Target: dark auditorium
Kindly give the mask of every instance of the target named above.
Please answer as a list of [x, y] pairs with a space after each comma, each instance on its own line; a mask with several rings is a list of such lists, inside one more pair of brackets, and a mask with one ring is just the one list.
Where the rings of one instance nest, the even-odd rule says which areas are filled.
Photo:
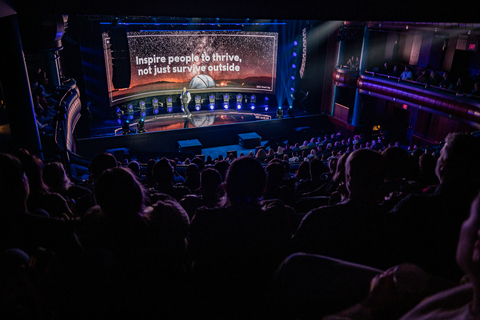
[[397, 1], [364, 0], [279, 2], [274, 0], [153, 2], [148, 0], [116, 1], [0, 0], [0, 318], [5, 319], [87, 320], [96, 319], [167, 319], [480, 320], [480, 50], [480, 23], [477, 10], [467, 2], [411, 0]]

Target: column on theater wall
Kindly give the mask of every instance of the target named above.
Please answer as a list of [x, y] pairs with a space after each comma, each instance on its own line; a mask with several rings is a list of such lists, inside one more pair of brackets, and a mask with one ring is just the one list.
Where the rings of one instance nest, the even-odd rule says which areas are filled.
[[[359, 76], [363, 75], [367, 66], [368, 57], [369, 49], [369, 30], [368, 26], [365, 26], [364, 29], [362, 48], [360, 59]], [[359, 126], [361, 125], [360, 121], [363, 99], [362, 93], [361, 95], [357, 87], [355, 97], [355, 101], [353, 113], [352, 122], [351, 124], [355, 126]]]

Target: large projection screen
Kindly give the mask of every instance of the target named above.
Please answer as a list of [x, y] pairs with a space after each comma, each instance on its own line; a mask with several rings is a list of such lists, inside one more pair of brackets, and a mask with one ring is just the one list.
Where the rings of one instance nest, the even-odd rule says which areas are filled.
[[127, 32], [130, 57], [131, 80], [129, 88], [121, 89], [115, 89], [112, 82], [112, 57], [109, 34], [103, 33], [103, 39], [110, 105], [114, 105], [137, 99], [155, 95], [166, 95], [179, 93], [182, 88], [186, 87], [191, 92], [256, 92], [270, 94], [275, 94], [275, 88], [278, 34], [273, 32], [252, 32], [218, 31], [214, 32], [200, 31], [179, 31], [175, 32]]

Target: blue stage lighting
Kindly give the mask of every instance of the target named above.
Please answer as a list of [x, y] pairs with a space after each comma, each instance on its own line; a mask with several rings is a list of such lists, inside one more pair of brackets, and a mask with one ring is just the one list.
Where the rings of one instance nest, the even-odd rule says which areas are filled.
[[296, 46], [297, 46], [298, 42], [296, 41], [295, 40], [293, 44]]
[[170, 114], [173, 110], [173, 107], [168, 107], [167, 110]]
[[230, 108], [229, 107], [228, 104], [225, 104], [224, 107], [226, 109]]
[[132, 115], [130, 115], [129, 118], [132, 119], [135, 117]]
[[294, 88], [293, 87], [289, 88], [292, 90], [290, 91], [294, 91]]
[[297, 55], [297, 53], [295, 52], [293, 52], [293, 56], [296, 57]]
[[237, 109], [241, 109], [241, 105], [239, 103], [237, 106]]
[[268, 107], [267, 105], [265, 108], [265, 112], [267, 112], [269, 108]]
[[133, 104], [130, 103], [128, 106], [129, 111], [130, 110], [133, 109]]
[[294, 80], [295, 80], [295, 76], [291, 76], [291, 79]]
[[251, 105], [251, 110], [254, 110], [255, 109], [255, 105]]
[[292, 68], [295, 69], [296, 67], [296, 65], [294, 64], [292, 64]]
[[293, 107], [294, 106], [290, 105], [289, 108], [292, 109]]
[[256, 103], [256, 97], [253, 93], [250, 98], [250, 102], [252, 103]]
[[158, 114], [159, 112], [158, 108], [155, 108], [154, 110], [154, 114]]
[[268, 101], [270, 99], [267, 97], [265, 97], [265, 101]]
[[212, 103], [210, 106], [211, 111], [212, 110], [214, 110], [214, 105]]
[[117, 121], [120, 125], [122, 122], [123, 121], [119, 118], [118, 117]]
[[196, 105], [195, 108], [197, 111], [200, 111], [201, 107], [200, 105]]

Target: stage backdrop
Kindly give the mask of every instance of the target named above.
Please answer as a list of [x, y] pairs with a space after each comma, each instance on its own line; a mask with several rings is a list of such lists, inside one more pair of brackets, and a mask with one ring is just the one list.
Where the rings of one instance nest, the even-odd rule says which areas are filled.
[[110, 105], [114, 105], [128, 101], [154, 95], [179, 94], [182, 88], [186, 87], [191, 92], [258, 92], [270, 94], [275, 94], [278, 33], [274, 32], [239, 32], [225, 31], [221, 32], [189, 31], [181, 32], [127, 32], [128, 45], [129, 49], [131, 78], [129, 88], [121, 89], [115, 89], [112, 82], [112, 58], [109, 33], [103, 33], [103, 39]]

